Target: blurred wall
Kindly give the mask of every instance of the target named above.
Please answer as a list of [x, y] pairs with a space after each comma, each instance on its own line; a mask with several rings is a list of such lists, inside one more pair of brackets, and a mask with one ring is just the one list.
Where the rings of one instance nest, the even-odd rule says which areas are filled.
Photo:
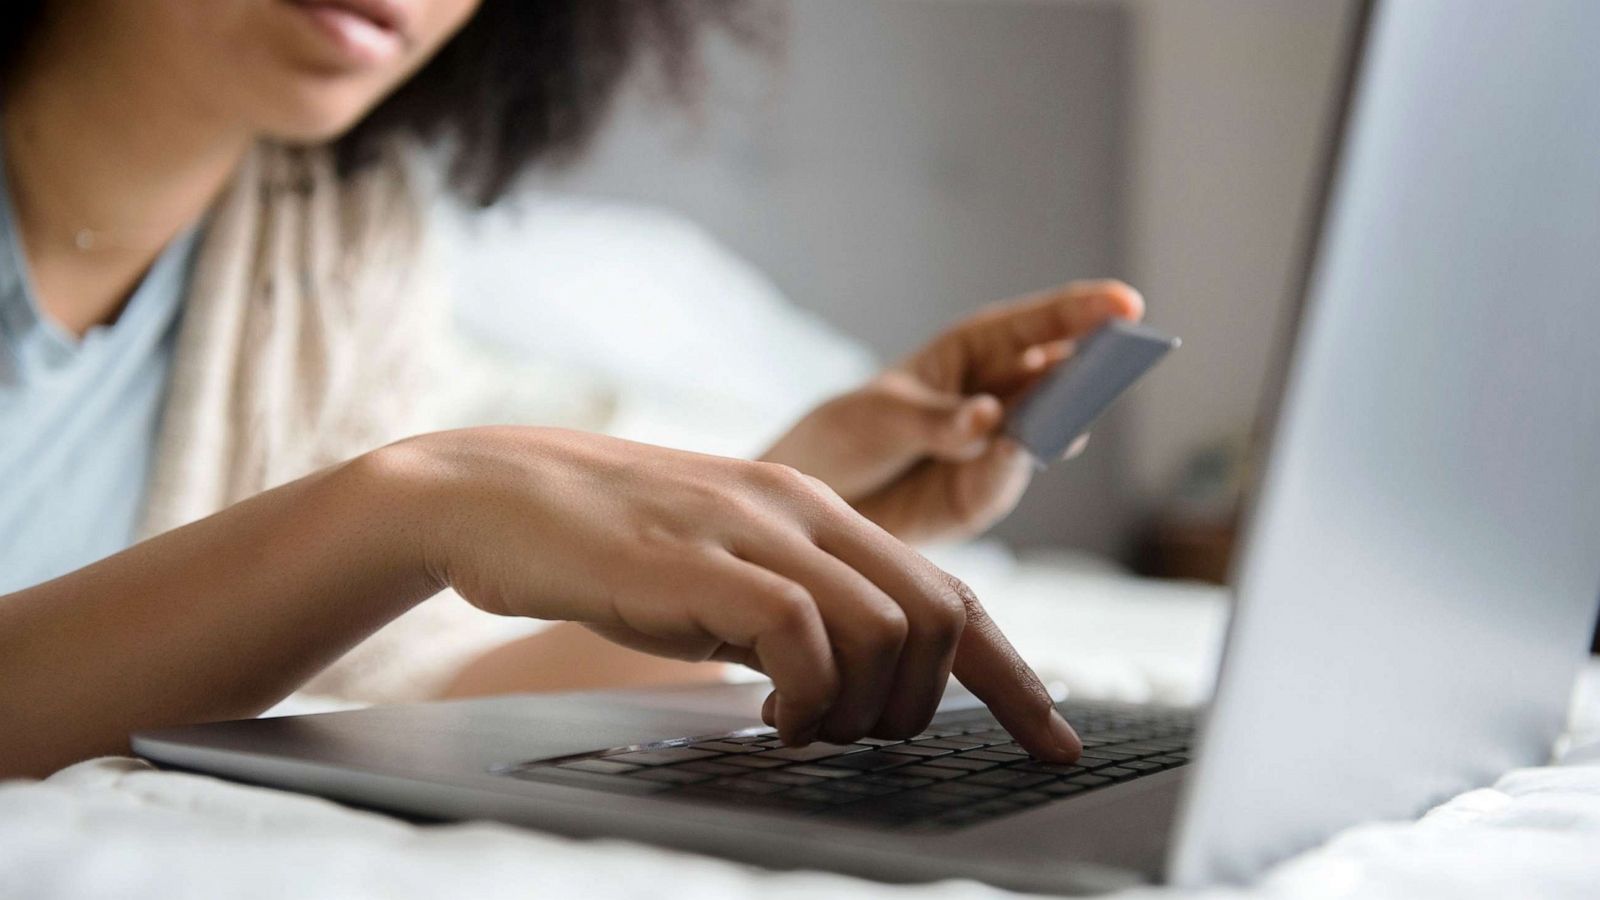
[[1132, 17], [1134, 67], [1124, 245], [1129, 278], [1146, 293], [1152, 320], [1186, 342], [1129, 403], [1135, 488], [1148, 507], [1173, 488], [1194, 448], [1244, 436], [1253, 424], [1290, 294], [1297, 284], [1305, 225], [1313, 203], [1326, 134], [1343, 74], [1345, 40], [1358, 5], [1350, 0], [1125, 0]]
[[[869, 343], [886, 361], [918, 346], [946, 324], [986, 303], [1072, 278], [1120, 271], [1119, 247], [1127, 48], [1124, 13], [1117, 5], [942, 0], [798, 0], [786, 4], [786, 48], [780, 57], [762, 60], [715, 45], [699, 117], [689, 122], [653, 101], [649, 81], [640, 82], [592, 157], [553, 184], [556, 188], [659, 204], [688, 214], [770, 275], [792, 300]], [[1126, 527], [1126, 454], [1116, 422], [1106, 422], [1085, 458], [1042, 477], [1001, 533], [1019, 543], [1064, 543], [1114, 552]]]
[[657, 104], [647, 81], [637, 84], [595, 152], [581, 167], [546, 183], [560, 189], [658, 204], [686, 213], [769, 274], [790, 297], [892, 358], [982, 303], [1076, 276], [1121, 275], [1145, 290], [1154, 323], [1185, 338], [1186, 346], [1099, 426], [1086, 456], [1043, 476], [999, 533], [1016, 544], [1068, 544], [1114, 554], [1126, 550], [1133, 529], [1172, 487], [1186, 458], [1199, 446], [1249, 432], [1293, 278], [1352, 0], [794, 0], [788, 3], [788, 49], [772, 61], [713, 46], [705, 99], [692, 121]]

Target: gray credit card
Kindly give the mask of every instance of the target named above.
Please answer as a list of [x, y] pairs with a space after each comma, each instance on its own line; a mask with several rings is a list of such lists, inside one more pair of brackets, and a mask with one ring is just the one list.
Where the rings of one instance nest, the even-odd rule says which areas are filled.
[[1051, 370], [1011, 409], [1004, 432], [1024, 446], [1041, 466], [1059, 460], [1072, 444], [1112, 402], [1181, 342], [1177, 339], [1137, 323], [1115, 319], [1077, 343], [1074, 353]]

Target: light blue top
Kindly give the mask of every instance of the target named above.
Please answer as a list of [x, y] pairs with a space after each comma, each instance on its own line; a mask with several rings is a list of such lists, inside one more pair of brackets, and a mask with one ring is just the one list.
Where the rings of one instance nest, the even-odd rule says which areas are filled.
[[112, 325], [92, 328], [80, 341], [43, 315], [27, 269], [0, 154], [0, 594], [37, 584], [124, 549], [132, 542], [145, 495], [195, 236], [193, 229], [164, 249]]

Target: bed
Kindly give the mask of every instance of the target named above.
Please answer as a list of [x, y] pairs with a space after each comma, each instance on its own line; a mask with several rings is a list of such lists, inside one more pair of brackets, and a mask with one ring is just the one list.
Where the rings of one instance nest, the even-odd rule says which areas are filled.
[[[194, 898], [625, 897], [675, 895], [782, 898], [912, 896], [939, 898], [997, 897], [1003, 893], [969, 881], [900, 889], [816, 872], [779, 873], [618, 841], [579, 841], [487, 823], [422, 826], [314, 798], [155, 769], [137, 759], [113, 758], [81, 763], [41, 781], [0, 784], [0, 896], [23, 898]], [[1590, 665], [1575, 696], [1570, 729], [1550, 765], [1507, 773], [1494, 784], [1456, 796], [1415, 821], [1372, 822], [1346, 830], [1320, 847], [1279, 865], [1251, 887], [1199, 895], [1150, 889], [1129, 897], [1593, 897], [1600, 888], [1600, 665]], [[1085, 696], [1180, 699], [1202, 694], [1224, 606], [1222, 596], [1205, 586], [1142, 582], [1094, 561], [1051, 554], [1009, 559], [996, 552], [969, 568], [1004, 625], [1048, 679]]]
[[[456, 286], [463, 341], [501, 340], [488, 354], [478, 345], [458, 353], [437, 405], [441, 426], [472, 420], [557, 423], [716, 452], [749, 453], [807, 405], [872, 371], [872, 355], [784, 303], [766, 281], [685, 222], [658, 213], [555, 197], [518, 213], [516, 222], [480, 220], [459, 229], [477, 257]], [[816, 872], [777, 873], [618, 841], [576, 841], [490, 823], [419, 825], [309, 797], [156, 769], [134, 758], [82, 762], [40, 781], [0, 783], [0, 898], [195, 898], [622, 897], [692, 894], [697, 897], [995, 897], [1002, 892], [968, 881], [900, 889]], [[1509, 772], [1410, 821], [1366, 822], [1277, 867], [1254, 885], [1204, 895], [1243, 897], [1590, 897], [1600, 894], [1600, 664], [1590, 664], [1576, 685], [1569, 727], [1546, 766]], [[1056, 689], [1084, 697], [1191, 703], [1206, 698], [1225, 621], [1227, 596], [1211, 585], [1139, 579], [1094, 556], [1060, 550], [1015, 553], [995, 541], [929, 550], [934, 560], [972, 585], [1027, 658]], [[443, 596], [274, 710], [278, 714], [415, 698], [452, 660], [535, 626], [482, 616]], [[620, 320], [648, 323], [621, 335], [595, 323]], [[719, 321], [714, 347], [699, 323], [709, 314]], [[689, 370], [676, 363], [686, 356], [712, 362]], [[423, 634], [433, 663], [417, 665]], [[1127, 896], [1192, 896], [1154, 889]], [[530, 260], [519, 247], [546, 248]]]

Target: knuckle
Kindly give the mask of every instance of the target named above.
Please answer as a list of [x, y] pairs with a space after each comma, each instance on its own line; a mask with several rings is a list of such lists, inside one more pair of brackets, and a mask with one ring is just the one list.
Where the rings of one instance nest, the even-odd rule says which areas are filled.
[[983, 614], [982, 605], [973, 589], [959, 578], [946, 574], [944, 578], [944, 590], [938, 593], [933, 617], [935, 626], [959, 634], [969, 621]]
[[963, 581], [954, 576], [946, 574], [946, 592], [944, 598], [944, 603], [952, 614], [958, 613], [965, 619], [972, 611], [982, 611], [981, 603], [975, 591]]
[[803, 495], [811, 490], [810, 478], [792, 466], [779, 463], [755, 463], [755, 480], [764, 488], [789, 496]]
[[824, 481], [787, 465], [774, 463], [757, 463], [754, 480], [757, 490], [768, 498], [777, 497], [794, 513], [806, 520], [815, 520], [850, 508]]
[[809, 495], [826, 500], [838, 500], [838, 496], [831, 486], [821, 479], [811, 475], [802, 473], [804, 488]]
[[810, 593], [800, 584], [793, 582], [782, 582], [769, 587], [760, 595], [765, 614], [772, 627], [783, 632], [792, 632], [804, 629], [808, 624], [814, 601]]
[[749, 523], [759, 521], [767, 517], [770, 513], [758, 500], [747, 493], [736, 490], [723, 489], [718, 491], [714, 501], [710, 504], [705, 512], [707, 521], [730, 518], [737, 523]]
[[910, 623], [904, 612], [897, 607], [885, 603], [868, 609], [860, 617], [852, 632], [856, 634], [860, 641], [870, 647], [896, 651], [905, 643], [910, 630]]

